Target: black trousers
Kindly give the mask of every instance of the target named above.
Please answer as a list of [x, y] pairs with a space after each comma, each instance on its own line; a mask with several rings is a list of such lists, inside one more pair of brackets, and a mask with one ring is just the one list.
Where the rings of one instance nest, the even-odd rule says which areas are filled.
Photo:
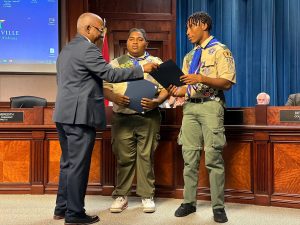
[[94, 146], [96, 133], [95, 128], [84, 125], [80, 125], [56, 123], [62, 153], [60, 161], [60, 169], [59, 184], [56, 202], [55, 213], [61, 214], [65, 212], [65, 217], [68, 218], [81, 217], [85, 215], [84, 202], [87, 186], [89, 174], [92, 151]]

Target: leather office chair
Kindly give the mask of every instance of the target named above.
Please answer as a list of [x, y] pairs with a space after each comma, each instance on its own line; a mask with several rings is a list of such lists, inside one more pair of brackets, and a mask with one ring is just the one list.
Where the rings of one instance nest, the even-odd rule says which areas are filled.
[[47, 100], [44, 98], [42, 98], [34, 96], [18, 96], [14, 97], [11, 97], [10, 100], [10, 107], [13, 108], [32, 108], [35, 106], [41, 106], [45, 107], [47, 104]]
[[285, 106], [300, 106], [300, 93], [296, 93], [294, 94], [290, 94], [286, 103], [285, 102]]

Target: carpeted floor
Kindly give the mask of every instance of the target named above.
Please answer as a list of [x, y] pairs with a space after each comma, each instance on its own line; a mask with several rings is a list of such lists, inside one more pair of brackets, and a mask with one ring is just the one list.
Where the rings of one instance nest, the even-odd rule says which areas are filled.
[[[134, 197], [129, 197], [129, 208], [118, 214], [113, 214], [109, 212], [109, 208], [112, 201], [112, 197], [102, 196], [92, 196], [90, 195], [86, 197], [86, 209], [88, 214], [96, 214], [100, 216], [100, 221], [96, 225], [210, 225], [218, 223], [213, 222], [212, 213], [209, 201], [198, 201], [197, 212], [183, 218], [178, 218], [174, 217], [174, 212], [181, 203], [182, 199], [172, 199], [160, 198], [156, 199], [156, 212], [151, 214], [142, 213], [140, 198]], [[0, 225], [64, 225], [64, 220], [56, 221], [52, 219], [55, 202], [55, 195], [0, 195]], [[229, 220], [225, 225], [300, 225], [300, 209], [296, 209], [273, 207], [266, 207], [243, 204], [226, 203], [226, 210]]]

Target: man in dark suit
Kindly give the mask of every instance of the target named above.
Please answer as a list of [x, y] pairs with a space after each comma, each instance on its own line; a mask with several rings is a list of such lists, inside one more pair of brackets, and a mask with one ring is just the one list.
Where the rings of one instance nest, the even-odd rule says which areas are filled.
[[56, 206], [54, 212], [54, 219], [61, 219], [65, 218], [65, 224], [91, 224], [99, 221], [99, 216], [90, 216], [85, 213], [84, 205], [84, 201], [88, 180], [92, 151], [94, 146], [96, 133], [95, 128], [105, 128], [105, 117], [102, 79], [111, 82], [120, 82], [128, 80], [143, 79], [143, 72], [150, 72], [157, 68], [157, 64], [151, 63], [130, 69], [113, 69], [110, 65], [106, 63], [95, 43], [95, 42], [101, 38], [104, 27], [102, 19], [97, 15], [90, 13], [84, 13], [78, 18], [77, 25], [77, 35], [71, 42], [62, 49], [57, 61], [57, 79], [58, 89], [53, 119], [56, 123], [60, 144], [62, 151], [60, 166], [59, 186], [57, 195]]
[[300, 93], [295, 93], [297, 94], [293, 94], [289, 95], [288, 99], [285, 105], [286, 106], [299, 106], [300, 104]]

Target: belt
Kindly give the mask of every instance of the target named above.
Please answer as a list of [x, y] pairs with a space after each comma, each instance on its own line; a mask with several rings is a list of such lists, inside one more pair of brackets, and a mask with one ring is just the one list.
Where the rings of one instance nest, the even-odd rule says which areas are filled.
[[131, 114], [123, 113], [118, 113], [120, 112], [114, 114], [116, 114], [126, 116], [139, 115], [143, 115], [140, 113], [129, 113]]
[[214, 101], [210, 98], [190, 98], [186, 100], [187, 102], [196, 103], [201, 103], [209, 101]]
[[149, 113], [149, 114], [154, 112], [154, 113], [160, 110], [159, 109], [158, 107], [156, 108], [155, 108], [151, 110], [140, 113], [136, 112], [137, 113], [130, 113], [130, 114], [118, 112], [112, 112], [115, 114], [126, 116], [138, 115], [143, 116]]

